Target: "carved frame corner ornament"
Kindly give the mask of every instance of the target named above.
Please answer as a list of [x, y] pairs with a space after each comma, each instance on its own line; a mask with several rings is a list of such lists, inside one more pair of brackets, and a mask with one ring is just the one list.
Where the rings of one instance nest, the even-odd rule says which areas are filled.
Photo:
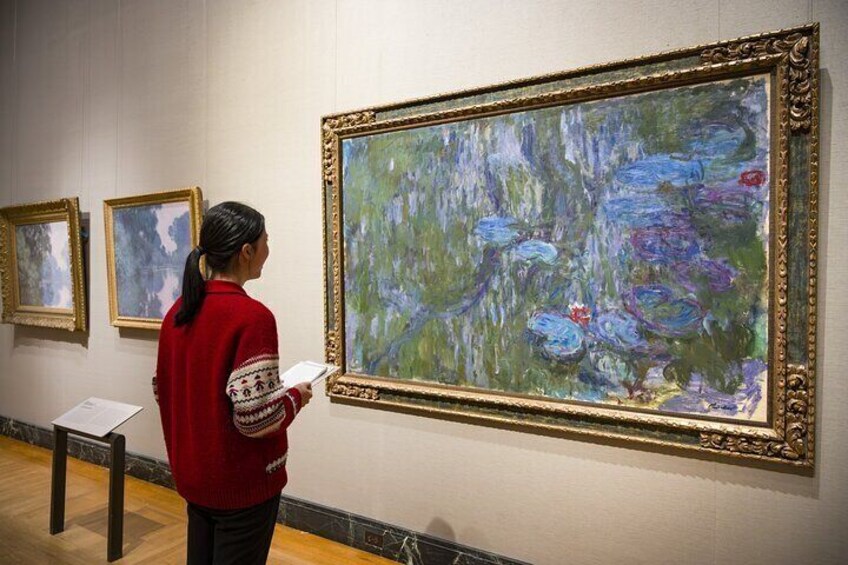
[[700, 55], [703, 64], [717, 64], [743, 60], [770, 55], [779, 55], [785, 57], [789, 66], [789, 82], [790, 126], [793, 133], [808, 133], [812, 127], [814, 82], [817, 70], [812, 63], [817, 57], [818, 43], [818, 25], [814, 25], [811, 33], [802, 31], [786, 33], [777, 32], [753, 38], [737, 40], [717, 46], [705, 48]]
[[723, 451], [736, 455], [748, 455], [771, 459], [779, 459], [806, 467], [813, 467], [813, 445], [810, 431], [814, 421], [814, 412], [811, 400], [810, 380], [806, 366], [789, 365], [786, 380], [778, 382], [778, 388], [784, 392], [786, 400], [784, 410], [784, 429], [775, 431], [775, 439], [754, 438], [730, 433], [701, 432], [700, 445], [705, 449]]
[[335, 145], [338, 141], [338, 137], [337, 133], [340, 129], [362, 125], [367, 125], [373, 123], [376, 118], [375, 111], [364, 111], [325, 117], [322, 124], [323, 166], [323, 178], [326, 183], [333, 183], [336, 169]]
[[[2, 322], [6, 323], [73, 331], [87, 331], [87, 317], [85, 273], [79, 203], [77, 196], [58, 200], [39, 202], [0, 208], [0, 284], [0, 293], [3, 299]], [[61, 222], [67, 223], [71, 286], [71, 308], [21, 305], [19, 299], [20, 295], [15, 236], [15, 227], [19, 225]]]
[[[809, 469], [814, 466], [818, 224], [819, 24], [809, 25], [623, 61], [325, 117], [322, 121], [322, 178], [324, 223], [325, 353], [327, 361], [343, 369], [327, 381], [326, 390], [332, 400], [350, 400], [367, 406], [412, 412], [433, 418], [461, 418], [481, 425], [506, 426], [528, 432], [622, 441], [632, 446], [672, 448], [682, 453], [696, 452], [717, 458], [772, 463], [787, 469]], [[768, 252], [769, 329], [768, 390], [763, 390], [769, 416], [755, 423], [718, 417], [660, 412], [572, 401], [357, 373], [347, 368], [344, 291], [345, 247], [343, 232], [342, 142], [346, 139], [471, 119], [763, 74], [771, 76], [770, 188], [769, 221], [773, 230]], [[800, 189], [808, 194], [802, 204], [790, 209], [790, 192]], [[806, 226], [802, 242], [789, 228], [791, 222]], [[806, 157], [809, 171], [789, 165]], [[792, 320], [804, 320], [803, 327], [793, 327]]]

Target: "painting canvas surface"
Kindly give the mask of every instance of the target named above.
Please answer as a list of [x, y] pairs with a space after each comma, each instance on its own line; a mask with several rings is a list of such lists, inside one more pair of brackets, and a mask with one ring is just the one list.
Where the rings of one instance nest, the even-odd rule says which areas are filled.
[[345, 361], [349, 372], [615, 406], [626, 406], [653, 412], [765, 422], [768, 392], [770, 79], [766, 74], [352, 138], [342, 141]]
[[64, 221], [19, 225], [15, 227], [15, 248], [16, 252], [19, 296], [20, 304], [26, 306], [46, 307], [68, 309], [73, 308], [73, 290], [71, 272], [68, 223]]
[[144, 205], [116, 208], [113, 212], [115, 262], [118, 309], [119, 316], [161, 319], [180, 295], [185, 261], [191, 250], [191, 222], [188, 202], [174, 202], [161, 204]]

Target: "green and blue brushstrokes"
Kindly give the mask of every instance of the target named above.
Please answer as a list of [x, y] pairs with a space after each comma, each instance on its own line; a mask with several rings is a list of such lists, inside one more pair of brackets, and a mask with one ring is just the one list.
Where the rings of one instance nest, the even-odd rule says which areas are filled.
[[624, 404], [648, 410], [765, 421], [768, 337], [769, 77], [757, 76], [353, 138], [343, 141], [343, 202], [345, 347], [348, 371], [596, 403]]

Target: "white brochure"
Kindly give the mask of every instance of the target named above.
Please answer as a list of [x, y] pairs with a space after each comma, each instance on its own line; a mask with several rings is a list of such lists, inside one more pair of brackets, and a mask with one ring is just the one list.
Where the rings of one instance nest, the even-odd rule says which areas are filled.
[[290, 388], [301, 383], [310, 383], [314, 386], [340, 369], [338, 366], [318, 363], [310, 361], [303, 361], [294, 365], [282, 374], [281, 378], [284, 388]]

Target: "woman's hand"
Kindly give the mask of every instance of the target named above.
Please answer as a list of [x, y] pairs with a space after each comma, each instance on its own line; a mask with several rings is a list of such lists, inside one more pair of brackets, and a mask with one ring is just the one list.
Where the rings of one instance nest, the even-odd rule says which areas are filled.
[[298, 390], [301, 396], [301, 408], [307, 405], [313, 396], [311, 383], [300, 383], [292, 387]]

